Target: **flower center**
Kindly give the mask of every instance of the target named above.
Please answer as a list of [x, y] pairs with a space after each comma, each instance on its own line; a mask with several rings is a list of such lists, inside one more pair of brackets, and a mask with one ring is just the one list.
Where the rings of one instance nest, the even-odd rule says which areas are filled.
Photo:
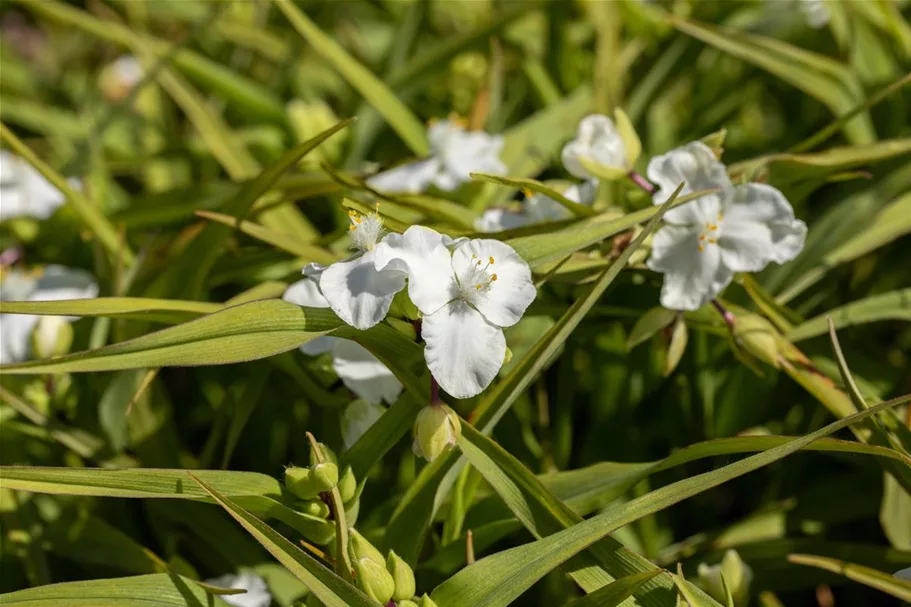
[[717, 240], [720, 228], [723, 222], [723, 213], [718, 213], [717, 220], [714, 222], [707, 222], [703, 227], [702, 231], [698, 237], [698, 248], [699, 252], [705, 251], [706, 246], [717, 244]]
[[494, 256], [490, 256], [486, 263], [472, 254], [472, 262], [469, 267], [459, 278], [459, 284], [460, 288], [458, 297], [466, 301], [471, 302], [480, 295], [488, 291], [493, 283], [497, 280], [497, 274], [490, 272], [490, 268], [495, 264]]
[[372, 251], [383, 232], [383, 225], [382, 220], [378, 213], [379, 204], [377, 203], [377, 212], [369, 215], [363, 215], [351, 209], [348, 213], [350, 222], [349, 229], [349, 234], [354, 245], [358, 249], [362, 251]]

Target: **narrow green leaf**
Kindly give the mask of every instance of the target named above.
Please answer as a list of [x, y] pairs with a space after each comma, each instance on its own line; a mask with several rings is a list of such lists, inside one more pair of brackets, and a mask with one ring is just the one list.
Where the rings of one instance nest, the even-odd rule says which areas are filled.
[[624, 576], [584, 597], [568, 603], [565, 607], [615, 607], [627, 599], [646, 582], [663, 572], [660, 570]]
[[830, 317], [835, 327], [839, 329], [874, 322], [889, 320], [911, 321], [911, 288], [876, 295], [853, 302], [833, 309], [821, 315], [806, 321], [787, 333], [787, 338], [793, 342], [797, 342], [824, 334], [828, 329], [826, 320]]
[[493, 607], [507, 605], [550, 571], [587, 547], [623, 526], [669, 507], [681, 501], [786, 457], [821, 438], [862, 420], [905, 399], [895, 399], [839, 420], [803, 437], [721, 468], [676, 482], [626, 503], [610, 507], [601, 514], [529, 544], [503, 551], [482, 559], [462, 570], [436, 588], [431, 596], [437, 603], [455, 607], [484, 604]]
[[789, 562], [823, 569], [843, 576], [851, 580], [876, 589], [905, 601], [911, 602], [911, 582], [871, 568], [835, 559], [819, 556], [800, 554], [791, 554], [787, 556]]
[[627, 342], [627, 349], [630, 350], [649, 339], [654, 335], [671, 324], [677, 315], [674, 311], [659, 306], [650, 309], [638, 319], [630, 332]]
[[536, 180], [527, 178], [519, 178], [503, 177], [479, 173], [471, 173], [471, 177], [477, 180], [506, 186], [516, 189], [526, 189], [543, 195], [560, 204], [576, 217], [591, 217], [599, 214], [592, 207], [572, 201], [559, 192]]
[[290, 571], [327, 607], [375, 607], [375, 603], [359, 590], [344, 580], [231, 500], [197, 477], [190, 474], [194, 481], [221, 506], [283, 565]]
[[155, 322], [177, 323], [215, 312], [222, 308], [222, 304], [203, 302], [131, 297], [105, 297], [103, 298], [56, 301], [33, 301], [25, 302], [5, 301], [0, 304], [0, 311], [5, 314], [62, 315], [84, 317], [99, 317], [122, 318]]
[[336, 257], [322, 248], [302, 242], [299, 238], [294, 235], [274, 230], [250, 221], [245, 220], [241, 221], [230, 215], [206, 211], [197, 211], [196, 215], [202, 218], [207, 219], [230, 228], [234, 228], [258, 240], [301, 258], [304, 262], [315, 262], [327, 265], [337, 261]]
[[413, 152], [419, 156], [426, 156], [430, 151], [425, 132], [425, 127], [385, 84], [344, 50], [338, 43], [326, 34], [289, 0], [273, 0], [294, 28], [324, 60], [331, 64], [389, 123]]
[[196, 582], [177, 574], [159, 573], [130, 577], [70, 582], [45, 585], [0, 595], [0, 604], [21, 607], [227, 607], [227, 603], [208, 593]]

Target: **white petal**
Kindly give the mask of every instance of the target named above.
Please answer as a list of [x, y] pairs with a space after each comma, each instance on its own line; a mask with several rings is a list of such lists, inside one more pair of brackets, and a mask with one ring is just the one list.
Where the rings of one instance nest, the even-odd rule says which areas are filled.
[[911, 582], [911, 567], [909, 567], [898, 571], [894, 573], [894, 576], [900, 579], [906, 580]]
[[480, 218], [475, 221], [474, 228], [480, 232], [496, 232], [519, 227], [526, 225], [530, 223], [530, 217], [521, 212], [498, 208], [488, 208]]
[[565, 168], [570, 174], [583, 179], [592, 177], [579, 159], [584, 158], [607, 167], [626, 170], [626, 153], [623, 141], [613, 122], [609, 117], [602, 115], [589, 115], [581, 120], [577, 132], [576, 138], [564, 146], [560, 156]]
[[302, 274], [307, 277], [314, 278], [318, 278], [322, 273], [328, 266], [323, 265], [315, 262], [311, 262], [302, 268]]
[[384, 401], [391, 404], [395, 402], [402, 389], [402, 385], [389, 369], [366, 349], [354, 341], [343, 339], [337, 339], [333, 346], [333, 369], [347, 387], [361, 398], [370, 403], [377, 404]]
[[25, 361], [29, 358], [31, 350], [31, 334], [41, 317], [33, 315], [5, 314], [0, 314], [0, 364], [6, 365]]
[[402, 272], [390, 271], [378, 272], [374, 265], [374, 251], [369, 251], [344, 261], [332, 264], [321, 274], [319, 283], [320, 289], [333, 311], [346, 323], [363, 331], [375, 325], [384, 319], [391, 305], [394, 295], [405, 287], [405, 276]]
[[336, 343], [340, 338], [329, 336], [321, 336], [307, 342], [299, 347], [299, 350], [303, 353], [310, 356], [316, 356], [331, 351]]
[[670, 196], [681, 182], [685, 182], [680, 196], [700, 190], [721, 187], [721, 192], [704, 196], [667, 212], [664, 217], [667, 222], [681, 225], [700, 224], [718, 221], [718, 215], [731, 195], [733, 187], [722, 163], [718, 161], [711, 149], [702, 142], [695, 141], [662, 155], [652, 158], [647, 169], [648, 178], [660, 187], [653, 198], [654, 204], [663, 204]]
[[722, 262], [735, 272], [757, 272], [763, 269], [768, 263], [772, 245], [772, 232], [766, 224], [756, 222], [732, 221], [725, 220], [721, 228], [718, 244], [721, 248]]
[[[757, 233], [768, 233], [768, 240], [762, 255], [766, 262], [757, 269], [762, 269], [769, 261], [784, 263], [793, 259], [800, 253], [804, 246], [807, 229], [805, 223], [795, 218], [793, 210], [789, 202], [777, 188], [764, 184], [751, 183], [735, 187], [732, 198], [725, 211], [721, 242], [727, 246], [726, 234], [749, 234], [755, 239]], [[742, 269], [734, 266], [735, 271], [759, 271]], [[757, 228], [756, 224], [762, 224], [764, 228]]]
[[352, 402], [346, 409], [341, 420], [343, 441], [346, 449], [350, 449], [382, 415], [385, 411], [385, 408], [377, 404], [371, 404], [364, 400], [358, 399]]
[[687, 227], [668, 225], [655, 233], [648, 268], [665, 274], [661, 294], [661, 304], [666, 308], [674, 310], [695, 310], [701, 307], [717, 296], [732, 279], [734, 273], [722, 263], [720, 248], [714, 244], [705, 244], [703, 250], [699, 251], [701, 229], [697, 227]]
[[463, 183], [470, 180], [470, 173], [505, 174], [506, 166], [499, 158], [503, 145], [503, 136], [493, 136], [480, 131], [468, 132], [453, 129], [437, 154], [442, 164], [442, 170], [433, 183], [444, 192], [453, 190]]
[[414, 304], [425, 314], [431, 314], [453, 298], [456, 288], [451, 261], [452, 255], [444, 243], [442, 235], [432, 229], [421, 226], [412, 226], [406, 230], [404, 234], [389, 234], [375, 247], [375, 268], [385, 271], [396, 271], [408, 274], [408, 294]]
[[[462, 294], [489, 322], [501, 327], [507, 327], [517, 323], [536, 296], [536, 290], [531, 278], [531, 272], [527, 263], [508, 245], [500, 241], [488, 239], [476, 239], [462, 245], [453, 253], [452, 265], [459, 280]], [[481, 268], [486, 268], [483, 272], [491, 278], [485, 286]], [[479, 289], [475, 287], [479, 284], [483, 286]], [[481, 279], [477, 280], [479, 274]]]
[[269, 590], [263, 578], [250, 571], [244, 571], [237, 575], [226, 575], [205, 581], [207, 583], [221, 588], [240, 589], [248, 591], [242, 594], [222, 595], [219, 598], [226, 603], [235, 607], [270, 607], [272, 600]]
[[[44, 268], [42, 274], [35, 284], [35, 290], [28, 296], [28, 301], [56, 301], [94, 298], [98, 296], [99, 288], [92, 275], [84, 270], [64, 267], [59, 265], [49, 265]], [[71, 321], [79, 320], [77, 316], [66, 316], [62, 318]]]
[[[0, 154], [0, 187], [2, 187], [2, 204], [0, 204], [0, 221], [20, 216], [26, 216], [44, 220], [48, 218], [66, 201], [64, 195], [40, 173], [20, 157], [3, 150]], [[79, 188], [79, 180], [69, 179], [69, 185]]]
[[395, 193], [416, 193], [424, 191], [433, 181], [440, 170], [440, 161], [434, 157], [406, 164], [399, 166], [372, 176], [365, 182], [371, 187], [382, 192]]
[[425, 357], [428, 367], [442, 389], [456, 398], [467, 398], [477, 395], [487, 387], [496, 375], [503, 363], [506, 350], [505, 336], [500, 328], [488, 323], [480, 313], [463, 301], [458, 300], [423, 318], [422, 327], [422, 336], [426, 342]]
[[326, 308], [330, 307], [328, 302], [319, 290], [319, 285], [317, 280], [312, 278], [305, 278], [290, 285], [283, 294], [282, 299], [291, 303], [301, 306], [320, 308]]

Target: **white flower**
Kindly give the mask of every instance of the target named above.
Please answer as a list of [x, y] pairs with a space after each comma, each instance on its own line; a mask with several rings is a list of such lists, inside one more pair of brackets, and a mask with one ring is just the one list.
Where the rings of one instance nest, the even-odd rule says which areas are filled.
[[457, 398], [471, 397], [483, 391], [491, 382], [504, 362], [506, 343], [502, 328], [511, 326], [518, 322], [536, 295], [529, 267], [512, 248], [500, 241], [481, 239], [453, 243], [454, 252], [450, 251], [443, 236], [423, 226], [412, 226], [402, 235], [391, 234], [376, 247], [376, 268], [406, 271], [408, 275], [408, 295], [423, 314], [421, 334], [425, 341], [425, 358], [432, 375], [446, 392]]
[[126, 55], [117, 58], [111, 65], [112, 72], [116, 77], [119, 85], [128, 90], [139, 84], [144, 76], [144, 70], [140, 62], [135, 56], [130, 55]]
[[[57, 209], [65, 203], [65, 196], [39, 172], [21, 158], [5, 150], [0, 150], [0, 221], [4, 221], [17, 217], [25, 216], [43, 220], [52, 216]], [[79, 187], [79, 182], [74, 179], [69, 180], [70, 186]]]
[[377, 404], [373, 404], [361, 399], [356, 399], [346, 409], [342, 418], [342, 431], [343, 441], [346, 449], [350, 449], [383, 414], [385, 412], [385, 408]]
[[898, 571], [894, 573], [894, 577], [911, 582], [911, 567], [909, 567]]
[[378, 271], [374, 265], [375, 247], [383, 231], [381, 218], [378, 214], [364, 215], [351, 211], [349, 233], [357, 252], [345, 261], [337, 262], [322, 270], [319, 277], [319, 289], [331, 308], [344, 322], [363, 331], [379, 323], [387, 314], [395, 294], [404, 288], [406, 276], [403, 272], [391, 271]]
[[616, 122], [607, 116], [597, 114], [587, 116], [580, 121], [575, 139], [565, 145], [561, 154], [563, 165], [570, 174], [582, 179], [598, 178], [613, 179], [625, 176], [633, 167], [641, 151], [641, 144], [627, 116], [619, 108], [615, 113]]
[[660, 301], [665, 308], [677, 310], [696, 310], [717, 296], [730, 282], [735, 272], [757, 272], [773, 261], [780, 264], [791, 260], [803, 249], [807, 226], [795, 217], [792, 207], [780, 191], [768, 185], [755, 183], [733, 186], [722, 163], [717, 160], [709, 147], [697, 141], [652, 159], [648, 167], [648, 178], [660, 187], [654, 198], [655, 205], [663, 203], [682, 181], [686, 183], [680, 195], [708, 188], [720, 188], [720, 192], [704, 196], [667, 212], [664, 217], [666, 225], [654, 235], [648, 267], [665, 275]]
[[[32, 275], [16, 270], [8, 270], [0, 284], [0, 301], [51, 301], [93, 298], [98, 296], [98, 287], [91, 275], [84, 271], [51, 264], [39, 275]], [[41, 322], [41, 337], [49, 343], [56, 341], [56, 334], [47, 334], [64, 322], [73, 322], [77, 317], [54, 317], [13, 314], [0, 314], [0, 364], [7, 364], [25, 361], [31, 354], [31, 336], [37, 325]]]
[[367, 180], [367, 184], [378, 190], [391, 193], [415, 193], [423, 191], [431, 185], [445, 191], [455, 190], [463, 183], [470, 180], [469, 173], [505, 174], [506, 167], [499, 157], [503, 144], [503, 136], [493, 136], [481, 131], [466, 131], [463, 125], [454, 120], [441, 120], [433, 123], [427, 131], [432, 155], [426, 159], [402, 165], [374, 176]]
[[239, 589], [246, 590], [244, 594], [219, 595], [220, 599], [226, 603], [238, 607], [269, 607], [272, 602], [272, 597], [264, 579], [251, 571], [242, 571], [236, 575], [228, 574], [212, 579], [206, 580], [206, 584], [227, 589]]
[[[346, 387], [370, 405], [377, 405], [384, 401], [391, 404], [396, 401], [402, 389], [402, 385], [390, 370], [367, 350], [355, 342], [335, 337], [325, 336], [310, 341], [300, 347], [301, 351], [311, 356], [327, 352], [332, 352], [332, 367]], [[284, 300], [303, 306], [322, 308], [330, 306], [319, 290], [317, 278], [322, 268], [316, 264], [310, 264], [303, 272], [309, 276], [289, 286], [283, 296]]]
[[531, 218], [523, 211], [495, 207], [486, 209], [480, 218], [476, 219], [474, 223], [475, 229], [480, 232], [496, 232], [521, 227], [531, 223]]

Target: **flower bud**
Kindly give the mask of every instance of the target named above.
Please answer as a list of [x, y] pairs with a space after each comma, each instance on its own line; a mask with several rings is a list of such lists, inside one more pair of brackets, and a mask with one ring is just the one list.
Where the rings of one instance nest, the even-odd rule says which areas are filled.
[[421, 598], [420, 607], [438, 607], [436, 603], [425, 593]]
[[769, 321], [759, 315], [751, 314], [743, 314], [736, 317], [734, 325], [734, 335], [741, 346], [751, 355], [778, 369], [780, 365], [777, 330]]
[[[337, 457], [334, 451], [322, 443], [318, 443], [324, 462], [330, 462], [337, 465], [338, 461]], [[316, 464], [320, 463], [320, 459], [316, 455], [316, 454], [311, 444], [310, 455], [310, 462], [311, 466], [315, 466]]]
[[368, 558], [363, 558], [353, 562], [357, 584], [369, 597], [384, 605], [390, 600], [395, 590], [395, 584], [392, 575], [381, 565]]
[[386, 567], [388, 572], [392, 575], [395, 586], [393, 597], [396, 601], [401, 601], [413, 597], [416, 591], [414, 574], [411, 567], [393, 551], [390, 551], [386, 560]]
[[319, 492], [331, 491], [338, 483], [338, 469], [337, 464], [330, 462], [313, 465], [310, 469], [310, 477], [315, 484], [320, 488]]
[[[304, 101], [300, 99], [292, 99], [287, 105], [287, 113], [290, 126], [298, 142], [302, 143], [318, 135], [340, 121], [330, 106], [321, 100], [309, 101]], [[344, 130], [327, 140], [312, 152], [315, 157], [328, 162], [332, 162], [337, 159], [343, 148], [348, 133]]]
[[746, 605], [749, 597], [749, 589], [753, 574], [752, 569], [742, 561], [738, 553], [734, 550], [728, 550], [719, 564], [710, 566], [704, 563], [700, 563], [697, 570], [698, 574], [699, 584], [705, 591], [722, 604], [726, 604], [726, 595], [722, 581], [722, 576], [732, 597], [735, 607], [742, 607]]
[[304, 500], [311, 500], [317, 497], [320, 493], [331, 490], [338, 481], [338, 470], [334, 463], [318, 464], [311, 469], [291, 466], [285, 470], [285, 486], [298, 497]]
[[357, 482], [353, 472], [350, 466], [347, 466], [338, 482], [338, 486], [339, 492], [342, 502], [347, 503], [351, 501], [356, 495], [357, 491]]
[[31, 349], [34, 357], [41, 359], [64, 355], [69, 352], [73, 339], [73, 329], [71, 324], [66, 318], [59, 316], [42, 316], [31, 333]]
[[452, 409], [445, 405], [438, 403], [433, 405], [425, 406], [417, 416], [414, 428], [415, 439], [413, 445], [415, 454], [428, 460], [432, 461], [447, 449], [455, 445], [461, 435], [461, 425], [458, 417]]
[[377, 564], [385, 567], [385, 560], [380, 552], [365, 538], [355, 528], [349, 528], [349, 556], [352, 561], [367, 559], [372, 561]]
[[297, 504], [297, 510], [302, 513], [321, 518], [327, 518], [330, 512], [328, 505], [324, 502], [318, 499], [312, 499], [314, 500], [299, 501]]
[[397, 607], [418, 607], [418, 605], [412, 601], [410, 600], [401, 600], [396, 603]]

